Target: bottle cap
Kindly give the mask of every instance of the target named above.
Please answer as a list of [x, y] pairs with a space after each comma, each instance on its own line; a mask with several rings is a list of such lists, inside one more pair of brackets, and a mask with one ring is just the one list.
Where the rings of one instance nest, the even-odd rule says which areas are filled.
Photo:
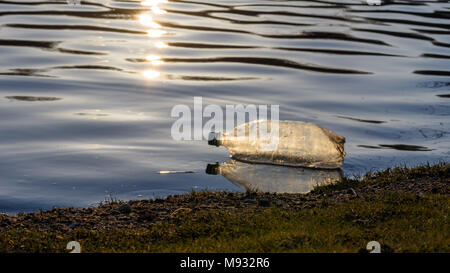
[[210, 131], [208, 138], [208, 143], [209, 145], [220, 146], [220, 143], [218, 139], [220, 135], [219, 133], [211, 132]]
[[217, 163], [213, 164], [208, 164], [205, 171], [207, 173], [205, 174], [215, 175], [219, 174], [219, 166], [221, 166]]

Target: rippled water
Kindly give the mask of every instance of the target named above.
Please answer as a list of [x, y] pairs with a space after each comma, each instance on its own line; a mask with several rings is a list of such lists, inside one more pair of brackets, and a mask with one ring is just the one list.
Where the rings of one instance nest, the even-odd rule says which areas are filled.
[[[206, 141], [175, 141], [171, 139], [170, 128], [175, 119], [170, 117], [171, 108], [177, 104], [193, 105], [193, 96], [203, 96], [203, 104], [280, 104], [280, 119], [311, 121], [331, 129], [346, 137], [347, 157], [343, 169], [346, 176], [402, 164], [413, 165], [425, 162], [449, 161], [450, 155], [450, 20], [450, 4], [446, 1], [386, 1], [380, 6], [370, 6], [360, 0], [300, 1], [244, 0], [222, 1], [205, 0], [201, 1], [82, 1], [82, 6], [68, 6], [66, 1], [18, 0], [0, 1], [0, 211], [13, 212], [58, 206], [90, 206], [110, 195], [120, 199], [149, 198], [187, 192], [193, 189], [212, 189], [243, 190], [222, 176], [205, 175], [206, 164], [229, 161], [227, 150], [206, 145]], [[161, 170], [192, 171], [188, 173], [159, 174]]]

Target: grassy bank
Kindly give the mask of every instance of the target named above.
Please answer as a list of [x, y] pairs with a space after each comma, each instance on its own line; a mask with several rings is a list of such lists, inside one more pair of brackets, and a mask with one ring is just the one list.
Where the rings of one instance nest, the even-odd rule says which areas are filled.
[[360, 179], [347, 179], [336, 185], [321, 187], [306, 195], [294, 194], [273, 194], [253, 192], [240, 193], [218, 192], [200, 192], [154, 200], [105, 203], [96, 208], [74, 209], [56, 209], [32, 214], [0, 215], [0, 252], [65, 252], [66, 243], [73, 240], [80, 242], [83, 252], [355, 252], [364, 251], [367, 242], [375, 240], [381, 243], [382, 251], [397, 252], [450, 252], [450, 238], [449, 214], [450, 208], [450, 166], [442, 164], [432, 166], [424, 166], [411, 169], [398, 168], [374, 174], [370, 173]]

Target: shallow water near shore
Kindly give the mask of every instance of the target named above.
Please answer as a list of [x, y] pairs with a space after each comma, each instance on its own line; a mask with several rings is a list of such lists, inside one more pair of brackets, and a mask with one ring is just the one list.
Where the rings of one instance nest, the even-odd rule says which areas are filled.
[[[203, 104], [257, 104], [280, 104], [280, 119], [314, 122], [346, 137], [346, 157], [343, 170], [347, 176], [404, 164], [411, 166], [427, 162], [450, 161], [450, 20], [450, 4], [446, 1], [386, 1], [380, 6], [369, 6], [363, 1], [266, 1], [258, 0], [224, 1], [146, 1], [148, 5], [142, 5], [141, 1], [114, 1], [102, 0], [82, 1], [82, 6], [70, 6], [64, 1], [0, 1], [0, 212], [10, 213], [68, 206], [91, 206], [111, 196], [123, 200], [159, 197], [202, 189], [243, 191], [221, 175], [213, 176], [205, 174], [206, 164], [229, 161], [228, 152], [223, 148], [208, 146], [206, 141], [174, 141], [169, 133], [175, 119], [170, 116], [171, 108], [178, 104], [193, 106], [193, 96], [203, 96]], [[159, 173], [163, 170], [177, 173]]]

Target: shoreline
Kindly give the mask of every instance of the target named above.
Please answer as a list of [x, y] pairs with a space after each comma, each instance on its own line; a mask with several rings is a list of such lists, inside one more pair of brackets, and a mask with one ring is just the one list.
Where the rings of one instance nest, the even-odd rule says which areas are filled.
[[[94, 208], [55, 208], [51, 210], [13, 215], [0, 215], [0, 252], [66, 252], [64, 244], [71, 240], [80, 240], [88, 252], [138, 252], [205, 251], [209, 252], [248, 251], [278, 252], [293, 251], [333, 251], [323, 245], [334, 238], [336, 245], [343, 244], [343, 249], [337, 248], [337, 252], [357, 251], [363, 249], [363, 245], [347, 245], [346, 240], [352, 241], [371, 233], [380, 227], [400, 225], [397, 230], [387, 231], [386, 236], [393, 239], [384, 241], [385, 248], [397, 252], [422, 250], [410, 240], [428, 237], [442, 239], [432, 240], [424, 251], [449, 251], [450, 237], [447, 215], [450, 210], [450, 165], [442, 163], [432, 166], [422, 166], [414, 168], [396, 168], [374, 173], [368, 173], [361, 179], [346, 179], [334, 185], [321, 186], [306, 194], [282, 194], [248, 191], [243, 193], [221, 192], [196, 192], [151, 200], [134, 200], [126, 202], [105, 202]], [[322, 239], [314, 237], [317, 245], [303, 240], [293, 246], [276, 246], [261, 248], [257, 234], [266, 230], [268, 234], [277, 229], [277, 222], [286, 234], [302, 234], [307, 237], [313, 233], [334, 232], [334, 236], [327, 235]], [[311, 225], [317, 229], [306, 233], [291, 224], [302, 218], [306, 218], [297, 225], [307, 227], [318, 220], [321, 224]], [[109, 246], [116, 236], [131, 238], [127, 248], [121, 238], [117, 247]], [[233, 242], [233, 238], [243, 236], [244, 243]], [[148, 247], [140, 240], [149, 236]], [[235, 227], [246, 232], [235, 235]], [[333, 225], [344, 225], [333, 231]], [[356, 217], [364, 211], [368, 215]], [[348, 232], [347, 238], [338, 237]], [[220, 241], [223, 246], [214, 247]], [[410, 238], [403, 238], [407, 233]], [[399, 241], [396, 236], [405, 240]], [[280, 215], [287, 218], [279, 219]], [[416, 234], [422, 228], [426, 228]]]

